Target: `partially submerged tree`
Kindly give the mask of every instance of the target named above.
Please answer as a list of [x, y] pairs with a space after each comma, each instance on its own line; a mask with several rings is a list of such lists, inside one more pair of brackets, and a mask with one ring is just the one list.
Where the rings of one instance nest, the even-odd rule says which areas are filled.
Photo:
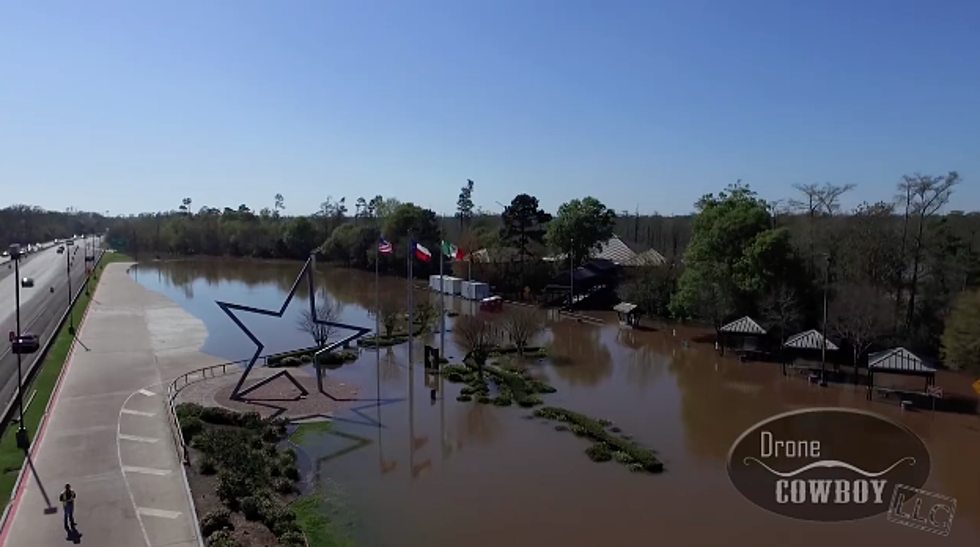
[[491, 351], [499, 347], [502, 337], [501, 329], [494, 318], [487, 314], [481, 314], [473, 316], [460, 316], [456, 318], [453, 330], [458, 345], [467, 352], [466, 358], [471, 358], [477, 365], [481, 375], [485, 364]]
[[781, 284], [767, 294], [761, 303], [760, 310], [764, 321], [778, 327], [780, 335], [780, 343], [785, 342], [787, 330], [798, 326], [802, 318], [802, 307], [799, 299], [793, 288], [785, 284]]
[[669, 314], [669, 306], [671, 295], [675, 292], [677, 285], [677, 269], [671, 266], [644, 266], [631, 269], [629, 278], [617, 287], [617, 293], [620, 299], [638, 306], [637, 315], [647, 314], [665, 317]]
[[404, 310], [393, 301], [389, 299], [382, 299], [379, 306], [375, 306], [370, 315], [376, 316], [383, 330], [384, 328], [384, 338], [392, 338], [396, 329], [404, 316]]
[[530, 342], [539, 334], [545, 330], [545, 318], [538, 309], [520, 306], [514, 306], [506, 312], [503, 318], [502, 329], [507, 335], [510, 341], [516, 348], [519, 355], [523, 356]]
[[942, 347], [941, 352], [945, 365], [954, 370], [963, 370], [975, 375], [980, 375], [980, 291], [974, 290], [961, 294], [947, 320], [942, 337]]
[[420, 333], [427, 333], [434, 320], [439, 317], [439, 311], [433, 304], [431, 300], [431, 294], [427, 291], [416, 291], [415, 297], [414, 314], [413, 320], [417, 326]]
[[830, 303], [828, 311], [829, 328], [850, 345], [852, 352], [852, 364], [857, 367], [861, 357], [875, 342], [883, 332], [888, 322], [888, 313], [885, 300], [870, 287], [866, 285], [847, 284], [838, 288], [834, 300]]
[[337, 320], [340, 311], [340, 307], [337, 301], [325, 291], [320, 291], [317, 297], [316, 316], [313, 315], [308, 307], [304, 307], [297, 321], [297, 328], [301, 331], [310, 334], [316, 346], [324, 346], [335, 333], [335, 326], [319, 323], [322, 322], [333, 322]]

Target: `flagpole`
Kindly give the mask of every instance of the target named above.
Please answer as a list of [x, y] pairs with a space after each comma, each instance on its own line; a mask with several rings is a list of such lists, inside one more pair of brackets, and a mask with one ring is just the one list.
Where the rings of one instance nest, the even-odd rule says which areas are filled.
[[414, 313], [413, 290], [413, 255], [416, 251], [416, 243], [412, 239], [408, 255], [408, 320], [409, 366], [413, 364]]
[[445, 242], [442, 243], [440, 250], [440, 259], [439, 263], [440, 281], [440, 359], [445, 353], [445, 311], [444, 268]]

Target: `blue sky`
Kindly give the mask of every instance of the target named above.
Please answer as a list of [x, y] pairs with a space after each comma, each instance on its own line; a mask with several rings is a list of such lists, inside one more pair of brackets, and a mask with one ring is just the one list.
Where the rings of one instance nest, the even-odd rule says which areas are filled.
[[659, 1], [510, 0], [382, 1], [274, 0], [11, 1], [0, 6], [0, 201], [123, 213], [174, 208], [187, 196], [195, 205], [271, 207], [275, 192], [283, 193], [288, 213], [311, 213], [325, 197], [389, 195], [450, 214], [466, 178], [476, 181], [475, 202], [489, 211], [523, 191], [538, 196], [549, 210], [572, 198], [594, 195], [615, 210], [685, 214], [699, 196], [742, 178], [768, 199], [791, 197], [793, 183], [858, 183], [847, 204], [891, 198], [902, 174], [960, 172], [964, 180], [952, 204], [958, 209], [980, 209], [980, 21], [980, 2], [908, 0], [714, 0]]

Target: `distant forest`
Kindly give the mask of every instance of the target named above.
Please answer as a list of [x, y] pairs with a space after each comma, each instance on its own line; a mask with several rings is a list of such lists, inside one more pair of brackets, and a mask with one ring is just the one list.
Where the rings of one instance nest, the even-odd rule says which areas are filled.
[[[215, 256], [304, 259], [312, 252], [341, 266], [373, 270], [377, 260], [385, 273], [404, 274], [409, 235], [437, 255], [444, 240], [467, 253], [486, 248], [489, 263], [473, 264], [473, 275], [507, 293], [527, 286], [537, 293], [566, 265], [540, 260], [559, 252], [581, 264], [614, 233], [636, 250], [655, 249], [667, 259], [664, 266], [632, 269], [619, 288], [621, 298], [640, 304], [647, 314], [714, 323], [745, 313], [783, 329], [820, 325], [825, 293], [830, 304], [828, 328], [853, 351], [857, 362], [871, 349], [890, 342], [967, 367], [980, 360], [975, 341], [980, 339], [980, 302], [975, 289], [980, 281], [980, 213], [951, 210], [961, 177], [954, 171], [941, 176], [907, 175], [879, 202], [861, 204], [848, 211], [841, 206], [853, 185], [796, 185], [775, 201], [764, 199], [740, 182], [697, 200], [692, 216], [641, 215], [612, 211], [593, 197], [571, 200], [554, 212], [543, 211], [533, 195], [517, 195], [501, 214], [488, 214], [474, 205], [475, 182], [467, 181], [460, 190], [456, 216], [446, 217], [392, 197], [326, 198], [313, 216], [290, 216], [284, 195], [271, 196], [269, 207], [195, 205], [191, 196], [176, 200], [172, 210], [111, 218], [92, 213], [54, 212], [19, 205], [0, 211], [0, 233], [6, 242], [43, 241], [76, 233], [108, 230], [107, 244], [140, 256]], [[376, 252], [379, 235], [394, 244], [395, 256], [379, 258]], [[436, 271], [432, 263], [420, 265], [419, 276]]]

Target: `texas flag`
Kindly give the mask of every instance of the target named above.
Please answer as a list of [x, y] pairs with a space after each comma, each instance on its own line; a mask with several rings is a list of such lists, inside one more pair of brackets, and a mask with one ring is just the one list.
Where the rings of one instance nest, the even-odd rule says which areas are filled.
[[431, 261], [432, 256], [430, 251], [425, 247], [420, 244], [413, 242], [412, 244], [416, 258], [423, 262], [427, 262]]

